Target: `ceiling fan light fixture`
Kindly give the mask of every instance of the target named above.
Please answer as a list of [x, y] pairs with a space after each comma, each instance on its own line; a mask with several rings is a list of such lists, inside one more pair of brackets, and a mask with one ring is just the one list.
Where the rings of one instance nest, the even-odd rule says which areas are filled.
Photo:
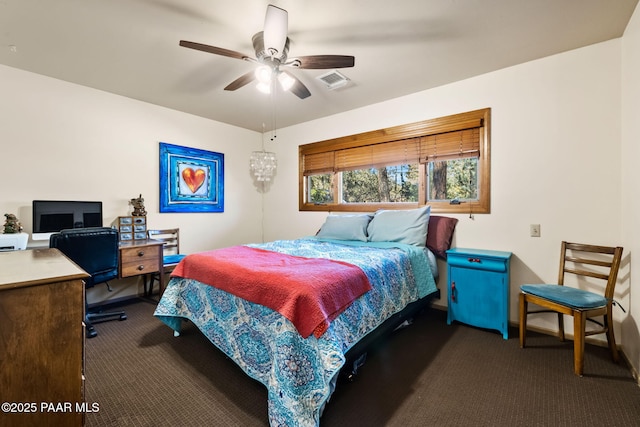
[[269, 85], [271, 81], [272, 77], [273, 71], [270, 67], [266, 66], [261, 66], [255, 69], [255, 76], [258, 81], [258, 82]]
[[278, 75], [278, 80], [283, 90], [288, 91], [292, 88], [295, 83], [295, 79], [285, 72], [280, 72]]
[[257, 89], [261, 92], [265, 94], [270, 94], [271, 92], [271, 85], [270, 83], [258, 82], [256, 86]]

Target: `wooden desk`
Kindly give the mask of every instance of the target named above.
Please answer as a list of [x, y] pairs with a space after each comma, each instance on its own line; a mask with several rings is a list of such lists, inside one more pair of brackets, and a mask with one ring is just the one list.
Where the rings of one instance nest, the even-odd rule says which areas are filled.
[[[12, 402], [21, 406], [7, 408], [16, 412], [0, 411], [0, 426], [82, 426], [84, 422], [83, 404], [84, 394], [84, 279], [90, 276], [56, 249], [35, 249], [0, 253], [0, 383], [2, 387], [2, 402]], [[63, 412], [48, 411], [40, 405], [44, 402], [66, 402], [72, 406]]]
[[164, 279], [163, 256], [163, 242], [150, 239], [145, 240], [139, 240], [120, 242], [119, 247], [120, 254], [119, 259], [119, 278], [131, 277], [154, 273], [159, 273], [160, 277], [159, 294], [161, 297], [164, 290], [163, 283]]

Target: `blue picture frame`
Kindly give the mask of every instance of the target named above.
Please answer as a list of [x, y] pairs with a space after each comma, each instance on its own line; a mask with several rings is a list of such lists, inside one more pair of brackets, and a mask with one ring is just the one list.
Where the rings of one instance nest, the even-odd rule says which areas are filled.
[[160, 142], [160, 212], [224, 212], [224, 154], [215, 152], [181, 146]]

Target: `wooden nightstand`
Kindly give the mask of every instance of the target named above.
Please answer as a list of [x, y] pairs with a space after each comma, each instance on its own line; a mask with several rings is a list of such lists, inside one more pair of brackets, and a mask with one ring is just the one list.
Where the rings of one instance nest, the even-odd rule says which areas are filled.
[[502, 334], [504, 339], [508, 339], [509, 303], [509, 292], [510, 252], [493, 251], [489, 250], [455, 248], [447, 251], [448, 295], [448, 313], [447, 324], [456, 321], [483, 328], [499, 330]]
[[163, 262], [163, 242], [150, 239], [144, 240], [136, 240], [124, 242], [120, 242], [119, 247], [120, 252], [119, 263], [119, 278], [132, 277], [156, 272], [160, 274], [160, 296], [162, 296], [163, 290], [164, 273]]

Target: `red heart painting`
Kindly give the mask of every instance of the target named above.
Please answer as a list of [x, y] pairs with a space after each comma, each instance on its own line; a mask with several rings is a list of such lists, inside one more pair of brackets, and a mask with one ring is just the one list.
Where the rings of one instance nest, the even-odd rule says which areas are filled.
[[201, 187], [204, 182], [205, 178], [205, 172], [203, 169], [199, 169], [195, 170], [191, 168], [187, 168], [182, 171], [182, 177], [184, 181], [192, 192], [193, 194]]

